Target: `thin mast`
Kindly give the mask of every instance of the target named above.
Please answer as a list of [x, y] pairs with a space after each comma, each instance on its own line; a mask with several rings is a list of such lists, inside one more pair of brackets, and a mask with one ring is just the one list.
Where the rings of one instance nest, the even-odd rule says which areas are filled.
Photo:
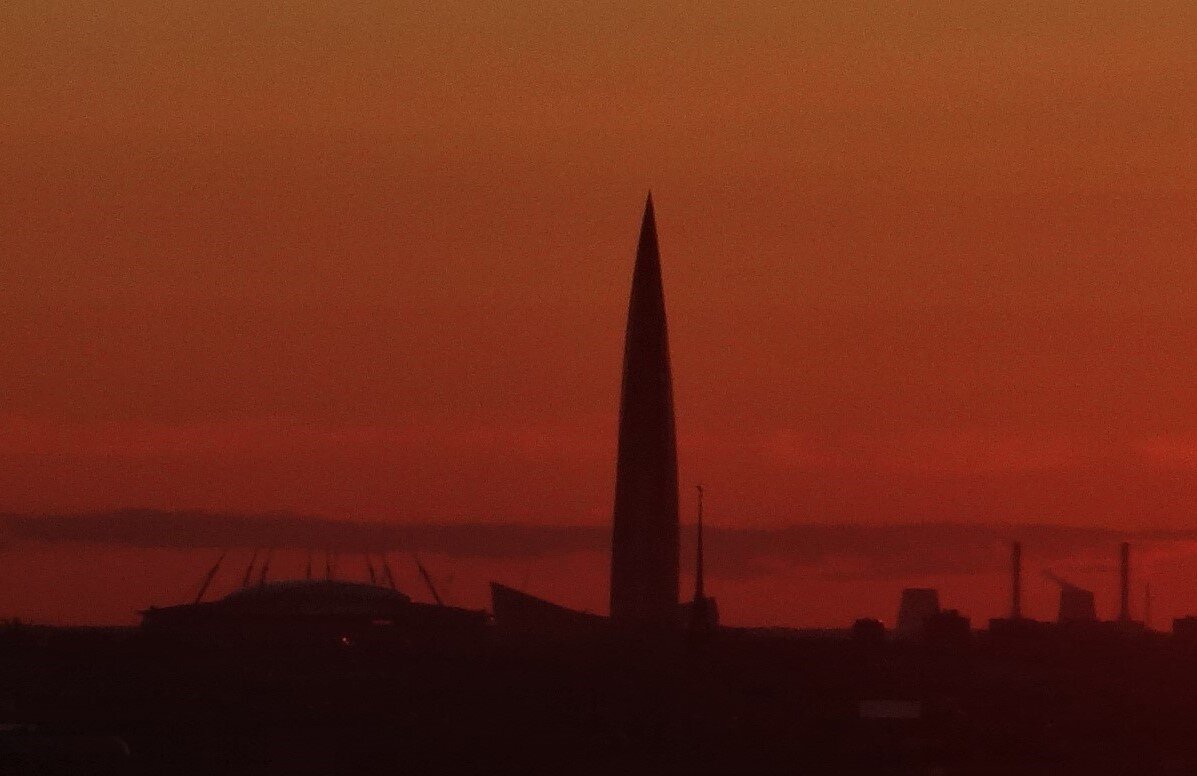
[[221, 554], [215, 563], [207, 573], [203, 580], [193, 603], [198, 604], [203, 598], [228, 552], [226, 549]]
[[705, 601], [704, 582], [704, 558], [703, 535], [703, 499], [704, 491], [701, 485], [696, 486], [698, 496], [697, 511], [696, 567], [695, 586], [695, 602]]
[[258, 585], [260, 586], [264, 585], [267, 579], [267, 575], [270, 565], [273, 550], [272, 548], [268, 550], [260, 570], [258, 581]]
[[244, 574], [242, 581], [242, 587], [248, 587], [252, 579], [252, 576], [259, 552], [258, 548], [255, 548], [252, 553], [249, 565]]
[[385, 576], [390, 588], [393, 590], [397, 590], [396, 582], [385, 551], [381, 554], [381, 562]]
[[413, 557], [417, 566], [418, 570], [430, 592], [436, 604], [443, 606], [443, 601], [435, 587], [432, 578], [415, 553], [413, 553]]

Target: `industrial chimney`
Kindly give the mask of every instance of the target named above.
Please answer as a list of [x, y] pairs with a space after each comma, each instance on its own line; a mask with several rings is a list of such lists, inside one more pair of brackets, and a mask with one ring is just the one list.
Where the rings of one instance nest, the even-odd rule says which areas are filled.
[[1119, 623], [1130, 623], [1129, 599], [1130, 579], [1130, 546], [1129, 542], [1122, 542], [1120, 550], [1120, 602]]
[[1020, 541], [1013, 541], [1011, 548], [1011, 610], [1010, 619], [1017, 620], [1022, 619], [1021, 608], [1021, 553], [1022, 549]]

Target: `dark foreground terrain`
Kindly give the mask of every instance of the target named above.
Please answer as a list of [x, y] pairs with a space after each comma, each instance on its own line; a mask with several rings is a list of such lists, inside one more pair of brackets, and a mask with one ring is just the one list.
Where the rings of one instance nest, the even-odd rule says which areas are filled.
[[528, 646], [493, 636], [476, 643], [417, 648], [400, 640], [358, 637], [301, 645], [292, 643], [222, 646], [151, 642], [134, 631], [7, 629], [0, 648], [0, 773], [227, 774], [392, 774], [493, 773], [614, 774], [1197, 774], [1197, 651], [1154, 633], [1104, 639], [994, 638], [984, 633], [957, 644], [923, 645], [738, 633], [648, 645], [622, 642]]

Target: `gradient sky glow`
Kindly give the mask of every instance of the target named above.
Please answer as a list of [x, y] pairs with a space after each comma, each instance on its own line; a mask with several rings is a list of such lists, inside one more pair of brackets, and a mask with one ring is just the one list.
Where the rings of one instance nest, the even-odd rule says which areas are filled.
[[640, 207], [650, 186], [656, 199], [673, 349], [682, 483], [705, 482], [722, 523], [986, 521], [1186, 527], [1197, 505], [1197, 167], [1192, 160], [1197, 111], [1197, 10], [1191, 2], [1023, 4], [945, 9], [941, 4], [629, 3], [51, 2], [15, 0], [0, 14], [0, 512], [76, 511], [131, 506], [249, 511], [285, 509], [359, 519], [605, 523], [611, 510], [620, 347]]

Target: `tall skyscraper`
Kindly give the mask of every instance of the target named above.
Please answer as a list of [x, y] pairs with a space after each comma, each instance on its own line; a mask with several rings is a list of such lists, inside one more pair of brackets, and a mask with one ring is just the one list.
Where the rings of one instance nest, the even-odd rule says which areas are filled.
[[646, 201], [634, 269], [627, 322], [622, 379], [611, 566], [611, 618], [617, 626], [650, 630], [668, 629], [680, 626], [679, 597], [679, 507], [674, 410], [665, 305], [652, 195]]

